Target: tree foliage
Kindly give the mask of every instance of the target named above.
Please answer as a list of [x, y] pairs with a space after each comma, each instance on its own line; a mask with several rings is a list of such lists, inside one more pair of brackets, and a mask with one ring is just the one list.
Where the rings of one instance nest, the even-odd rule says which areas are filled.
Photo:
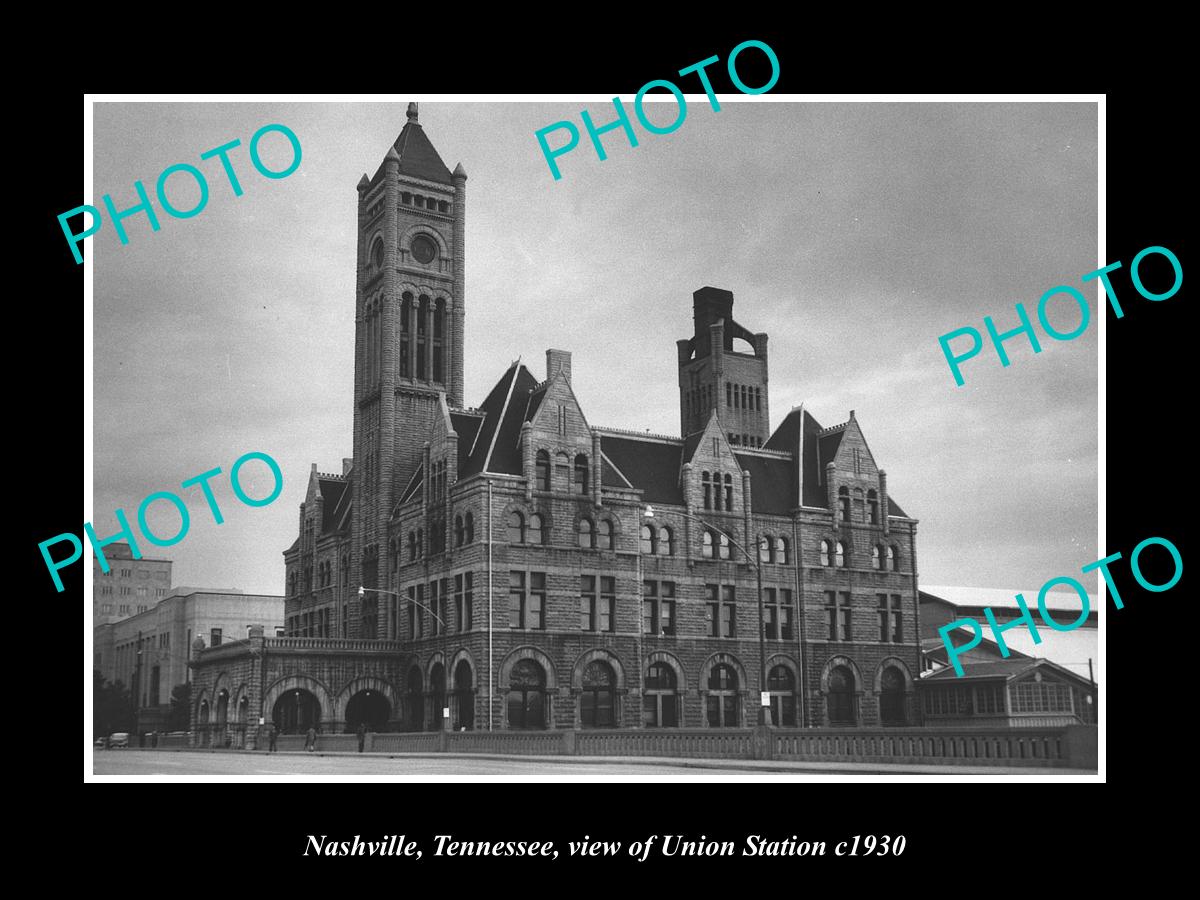
[[119, 681], [109, 683], [97, 669], [93, 671], [93, 732], [96, 737], [105, 736], [115, 732], [132, 732], [133, 716], [129, 690]]

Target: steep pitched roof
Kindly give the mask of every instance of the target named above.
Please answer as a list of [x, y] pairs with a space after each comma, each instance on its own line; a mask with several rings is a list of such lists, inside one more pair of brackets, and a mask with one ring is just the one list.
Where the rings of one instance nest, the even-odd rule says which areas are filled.
[[462, 460], [462, 446], [473, 444], [464, 462], [460, 461], [459, 478], [486, 471], [502, 474], [521, 474], [522, 468], [519, 444], [520, 432], [529, 404], [529, 393], [538, 388], [538, 382], [519, 360], [514, 362], [495, 385], [479, 408], [483, 417], [472, 440], [468, 443], [460, 433], [460, 460]]
[[450, 415], [452, 424], [455, 432], [458, 436], [458, 457], [457, 464], [460, 475], [465, 472], [473, 445], [484, 419], [482, 415], [467, 411], [451, 411]]
[[[620, 437], [601, 434], [601, 450], [635, 488], [643, 490], [643, 497], [647, 502], [681, 505], [685, 502], [678, 481], [683, 458], [683, 442], [666, 442], [659, 440], [641, 440], [634, 436]], [[617, 486], [625, 486], [618, 481]]]
[[339, 512], [339, 507], [344, 495], [348, 493], [348, 482], [343, 477], [333, 478], [326, 476], [319, 476], [320, 491], [324, 501], [322, 511], [321, 534], [337, 530], [340, 517]]
[[790, 460], [765, 458], [751, 454], [735, 453], [740, 469], [751, 474], [751, 502], [754, 513], [786, 515], [796, 506], [797, 489], [794, 463]]
[[448, 185], [452, 183], [451, 173], [424, 132], [422, 127], [416, 120], [410, 120], [405, 125], [393, 145], [400, 157], [400, 173], [407, 175]]

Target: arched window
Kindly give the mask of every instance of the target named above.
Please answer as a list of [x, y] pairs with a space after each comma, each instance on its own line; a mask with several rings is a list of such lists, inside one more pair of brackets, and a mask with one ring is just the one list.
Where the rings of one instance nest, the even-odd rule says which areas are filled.
[[906, 682], [903, 674], [896, 666], [889, 666], [881, 672], [880, 685], [880, 719], [882, 724], [886, 726], [903, 726], [907, 724]]
[[466, 660], [460, 660], [454, 672], [454, 686], [455, 712], [454, 727], [456, 731], [467, 730], [473, 730], [474, 722], [474, 692], [470, 667]]
[[871, 524], [879, 524], [879, 501], [877, 492], [874, 488], [867, 491], [867, 501], [869, 513], [869, 520]]
[[787, 538], [780, 536], [775, 538], [774, 547], [775, 553], [775, 557], [774, 561], [778, 564], [785, 565], [789, 563], [789, 546]]
[[571, 464], [570, 457], [564, 452], [558, 452], [555, 456], [555, 478], [554, 483], [555, 489], [570, 492], [572, 487], [571, 482]]
[[657, 553], [661, 555], [670, 556], [674, 554], [673, 537], [670, 528], [664, 525], [658, 529], [658, 536]]
[[725, 560], [730, 559], [730, 537], [725, 533], [721, 531], [718, 535], [719, 558]]
[[709, 559], [714, 558], [714, 535], [709, 529], [704, 529], [702, 537], [703, 543], [702, 556]]
[[842, 521], [846, 522], [850, 521], [851, 513], [851, 502], [848, 488], [845, 486], [841, 486], [838, 492], [841, 509]]
[[510, 729], [544, 729], [546, 721], [546, 677], [543, 669], [535, 660], [523, 659], [514, 664], [510, 673], [507, 697], [508, 723]]
[[847, 563], [846, 559], [845, 548], [843, 542], [839, 541], [836, 544], [836, 565], [839, 567], [845, 567]]
[[610, 728], [615, 727], [615, 675], [611, 667], [605, 662], [596, 660], [586, 665], [582, 679], [582, 692], [580, 696], [580, 716], [582, 727]]
[[509, 513], [506, 521], [508, 542], [511, 544], [521, 544], [525, 542], [525, 520], [523, 515], [518, 511], [514, 510]]
[[417, 331], [416, 340], [417, 344], [415, 377], [419, 379], [426, 379], [426, 346], [427, 342], [430, 299], [428, 296], [422, 295], [419, 299], [417, 318]]
[[640, 529], [640, 552], [643, 554], [655, 554], [655, 531], [652, 525], [647, 524], [643, 524]]
[[772, 713], [772, 724], [784, 727], [796, 727], [796, 719], [795, 679], [791, 670], [783, 665], [776, 665], [769, 672], [767, 685]]
[[544, 450], [539, 450], [536, 455], [535, 466], [535, 481], [536, 489], [542, 491], [547, 491], [551, 490], [551, 470], [549, 453]]
[[854, 521], [866, 521], [866, 514], [864, 504], [864, 494], [862, 488], [855, 488], [853, 493], [854, 513]]
[[712, 509], [712, 486], [710, 482], [710, 473], [705, 470], [702, 474], [702, 481], [704, 497], [703, 502], [704, 509]]
[[575, 457], [574, 468], [574, 493], [579, 494], [588, 494], [588, 479], [589, 467], [587, 455], [579, 454]]
[[405, 292], [402, 296], [402, 302], [400, 310], [400, 320], [399, 373], [401, 377], [407, 378], [411, 377], [411, 359], [410, 338], [412, 330], [413, 296], [410, 292]]
[[732, 478], [730, 474], [724, 474], [725, 494], [725, 509], [729, 511], [733, 510], [733, 489]]
[[465, 538], [465, 525], [462, 515], [455, 516], [455, 547], [463, 547]]
[[372, 247], [371, 256], [371, 266], [377, 271], [383, 268], [384, 264], [384, 249], [382, 240], [376, 240]]
[[465, 543], [469, 544], [474, 542], [474, 525], [473, 512], [467, 511], [465, 518]]
[[772, 562], [771, 554], [772, 546], [772, 541], [770, 537], [765, 535], [760, 537], [759, 542], [759, 563], [768, 563]]
[[819, 547], [819, 564], [823, 566], [827, 566], [831, 565], [832, 551], [831, 541], [827, 540], [821, 540]]
[[878, 545], [872, 546], [872, 568], [878, 571], [881, 567], [881, 549]]
[[898, 571], [900, 559], [899, 549], [894, 545], [886, 547], [887, 557], [887, 569], [890, 571]]
[[708, 680], [707, 719], [709, 727], [717, 728], [722, 727], [735, 728], [739, 726], [738, 704], [738, 682], [737, 675], [733, 668], [726, 664], [718, 664], [713, 667]]
[[578, 526], [578, 543], [581, 548], [590, 549], [595, 547], [595, 537], [593, 524], [591, 520], [585, 517], [580, 519]]
[[657, 662], [650, 665], [647, 671], [643, 693], [643, 727], [677, 727], [679, 722], [677, 696], [677, 680], [674, 670], [665, 663]]
[[856, 685], [853, 673], [846, 666], [837, 666], [831, 672], [828, 679], [829, 691], [827, 698], [827, 712], [830, 726], [855, 726], [857, 722]]
[[535, 513], [530, 515], [528, 524], [527, 535], [527, 543], [535, 545], [540, 545], [544, 543], [544, 532], [543, 519], [540, 514]]
[[432, 372], [433, 380], [437, 382], [444, 382], [443, 359], [443, 342], [446, 300], [439, 298], [436, 302], [434, 312], [432, 360]]
[[607, 520], [600, 520], [597, 526], [597, 543], [598, 549], [605, 550], [611, 550], [613, 546], [613, 527], [611, 521]]

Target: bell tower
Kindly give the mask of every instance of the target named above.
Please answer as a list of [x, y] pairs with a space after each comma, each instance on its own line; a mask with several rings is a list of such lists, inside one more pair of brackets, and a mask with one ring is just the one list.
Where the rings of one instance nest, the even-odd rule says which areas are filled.
[[355, 324], [354, 449], [354, 512], [352, 564], [364, 587], [377, 587], [380, 546], [386, 545], [387, 523], [398, 497], [420, 464], [424, 439], [437, 411], [440, 393], [450, 407], [461, 407], [463, 401], [464, 285], [464, 249], [467, 175], [461, 164], [451, 173], [419, 124], [417, 103], [408, 104], [406, 123], [372, 178], [364, 174], [358, 185], [358, 240]]
[[[752, 333], [734, 320], [732, 315], [733, 295], [730, 291], [712, 287], [704, 287], [694, 292], [694, 336], [677, 341], [680, 391], [681, 433], [684, 437], [704, 430], [714, 409], [730, 443], [736, 446], [762, 447], [770, 436], [769, 423], [767, 348], [767, 333]], [[734, 340], [745, 341], [746, 349], [735, 348]]]

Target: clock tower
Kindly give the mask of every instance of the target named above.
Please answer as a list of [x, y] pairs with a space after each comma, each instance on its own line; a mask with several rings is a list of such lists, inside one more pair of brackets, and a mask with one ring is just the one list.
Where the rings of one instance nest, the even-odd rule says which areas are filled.
[[407, 122], [372, 178], [364, 174], [358, 185], [358, 234], [355, 347], [352, 571], [351, 578], [366, 587], [379, 587], [380, 544], [387, 544], [387, 523], [399, 497], [422, 461], [422, 444], [443, 401], [450, 407], [461, 407], [463, 400], [464, 284], [464, 236], [467, 176], [461, 164], [451, 173], [419, 124], [417, 103], [408, 104]]

